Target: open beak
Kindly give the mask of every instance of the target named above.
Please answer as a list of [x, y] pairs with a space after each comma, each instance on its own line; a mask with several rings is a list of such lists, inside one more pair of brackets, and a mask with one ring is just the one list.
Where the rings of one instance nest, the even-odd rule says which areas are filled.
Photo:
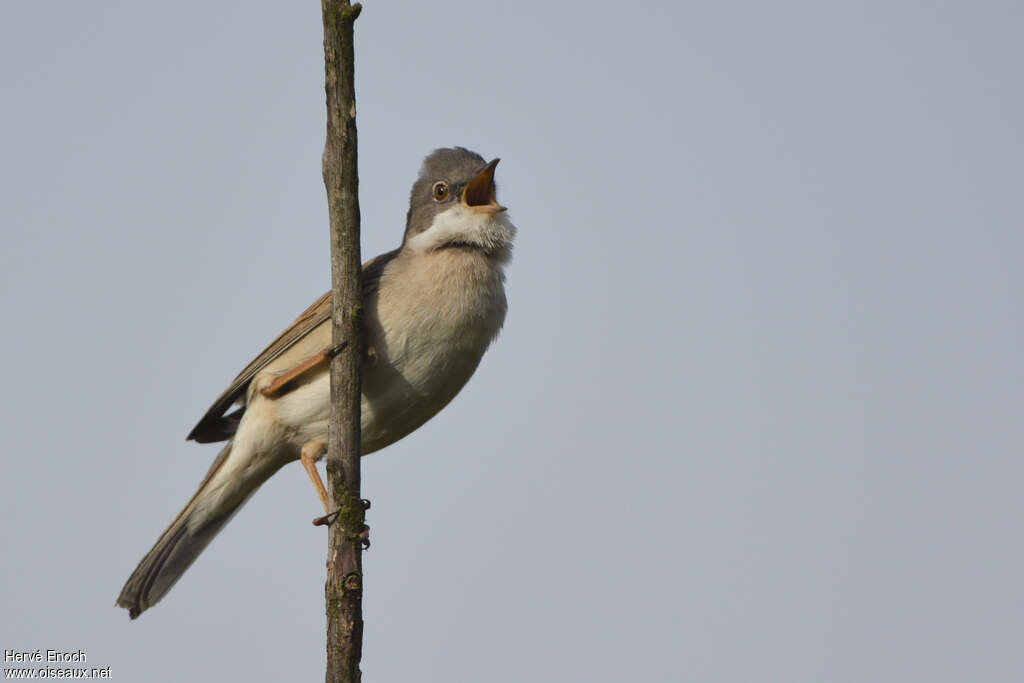
[[462, 201], [464, 205], [475, 211], [494, 214], [505, 211], [506, 207], [501, 206], [496, 202], [493, 178], [495, 169], [500, 159], [496, 158], [486, 165], [484, 169], [472, 180], [465, 187], [462, 194]]

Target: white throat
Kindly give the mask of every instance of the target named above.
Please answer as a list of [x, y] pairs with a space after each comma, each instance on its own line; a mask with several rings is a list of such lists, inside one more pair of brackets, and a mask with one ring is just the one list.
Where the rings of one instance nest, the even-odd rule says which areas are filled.
[[461, 243], [479, 247], [488, 253], [498, 252], [510, 246], [517, 230], [509, 219], [506, 212], [492, 213], [477, 211], [460, 203], [437, 215], [428, 229], [411, 238], [407, 243], [408, 247], [421, 252], [431, 251], [450, 243]]

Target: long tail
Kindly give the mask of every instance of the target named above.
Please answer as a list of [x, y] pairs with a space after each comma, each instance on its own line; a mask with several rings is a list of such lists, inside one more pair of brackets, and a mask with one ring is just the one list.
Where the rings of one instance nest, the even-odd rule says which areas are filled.
[[128, 609], [130, 618], [135, 619], [144, 611], [158, 602], [172, 587], [216, 535], [228, 522], [252, 493], [280, 467], [269, 464], [253, 468], [253, 462], [240, 462], [230, 457], [233, 444], [229, 442], [215, 460], [197, 491], [139, 564], [124, 586], [117, 601], [117, 605]]

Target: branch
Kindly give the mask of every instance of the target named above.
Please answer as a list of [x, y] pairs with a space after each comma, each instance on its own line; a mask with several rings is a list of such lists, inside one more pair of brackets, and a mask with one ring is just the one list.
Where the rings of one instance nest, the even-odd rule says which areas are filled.
[[331, 362], [331, 402], [326, 469], [330, 507], [338, 514], [329, 531], [326, 586], [327, 640], [327, 683], [356, 683], [360, 678], [363, 623], [361, 605], [363, 583], [361, 534], [364, 528], [365, 511], [360, 498], [360, 365], [363, 354], [358, 189], [354, 81], [353, 24], [361, 9], [360, 4], [350, 5], [349, 0], [322, 0], [327, 108], [327, 132], [323, 160], [323, 176], [328, 199], [331, 234], [333, 344], [348, 343], [346, 350], [336, 355]]

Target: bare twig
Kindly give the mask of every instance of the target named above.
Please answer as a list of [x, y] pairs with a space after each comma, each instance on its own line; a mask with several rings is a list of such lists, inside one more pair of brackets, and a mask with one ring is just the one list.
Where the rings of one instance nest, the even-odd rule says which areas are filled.
[[362, 333], [362, 309], [359, 280], [361, 264], [360, 254], [357, 158], [354, 83], [353, 24], [361, 9], [360, 4], [350, 5], [349, 0], [322, 0], [327, 104], [327, 133], [323, 159], [323, 176], [328, 197], [331, 237], [333, 344], [348, 344], [331, 362], [331, 408], [326, 468], [330, 507], [337, 515], [329, 531], [326, 592], [327, 634], [327, 683], [354, 683], [359, 680], [363, 625], [361, 605], [363, 583], [361, 554], [365, 512], [360, 496], [360, 364], [363, 352]]

